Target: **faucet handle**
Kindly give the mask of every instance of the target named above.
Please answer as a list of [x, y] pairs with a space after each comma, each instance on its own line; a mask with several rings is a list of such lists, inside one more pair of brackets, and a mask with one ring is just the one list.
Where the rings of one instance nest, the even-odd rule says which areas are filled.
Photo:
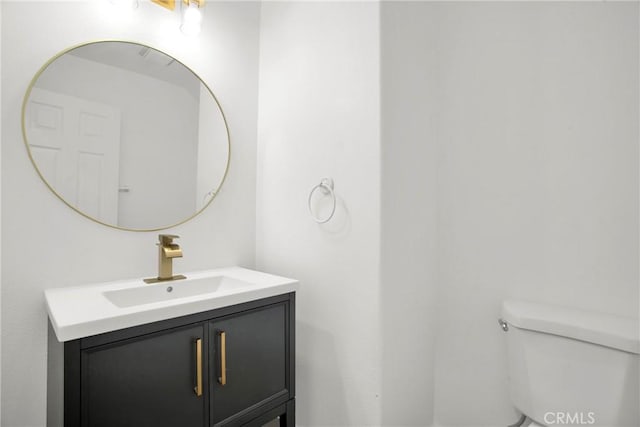
[[177, 235], [163, 234], [159, 234], [159, 240], [161, 245], [169, 245], [173, 243], [173, 239], [176, 239], [180, 237]]

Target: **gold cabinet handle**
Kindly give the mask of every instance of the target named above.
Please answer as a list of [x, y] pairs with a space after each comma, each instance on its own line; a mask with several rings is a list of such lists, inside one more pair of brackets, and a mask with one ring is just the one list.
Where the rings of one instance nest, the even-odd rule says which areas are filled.
[[219, 331], [220, 343], [220, 376], [218, 377], [218, 381], [222, 386], [226, 385], [226, 333], [223, 331]]
[[203, 389], [202, 382], [202, 339], [199, 338], [195, 340], [196, 346], [196, 387], [194, 387], [194, 391], [197, 397], [202, 396]]

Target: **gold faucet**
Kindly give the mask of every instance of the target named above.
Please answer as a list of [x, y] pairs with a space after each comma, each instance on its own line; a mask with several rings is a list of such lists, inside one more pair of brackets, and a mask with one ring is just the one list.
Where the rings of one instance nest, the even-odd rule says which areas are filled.
[[168, 281], [184, 279], [187, 278], [183, 275], [173, 275], [172, 262], [173, 258], [178, 258], [183, 256], [182, 250], [178, 244], [173, 242], [172, 240], [180, 237], [176, 235], [171, 235], [159, 234], [159, 243], [157, 244], [159, 248], [158, 269], [158, 276], [154, 278], [143, 279], [145, 283], [156, 283], [162, 281]]

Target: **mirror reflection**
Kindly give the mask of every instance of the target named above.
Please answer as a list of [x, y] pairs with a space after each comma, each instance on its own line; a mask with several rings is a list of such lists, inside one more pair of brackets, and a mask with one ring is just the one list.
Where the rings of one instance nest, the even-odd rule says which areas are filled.
[[64, 202], [82, 214], [109, 226], [134, 230], [158, 230], [186, 221], [204, 209], [218, 192], [226, 174], [229, 157], [228, 131], [222, 110], [209, 88], [187, 67], [175, 59], [153, 48], [135, 43], [110, 41], [91, 43], [67, 50], [47, 63], [36, 76], [26, 95], [23, 110], [23, 130], [30, 157], [43, 180]]

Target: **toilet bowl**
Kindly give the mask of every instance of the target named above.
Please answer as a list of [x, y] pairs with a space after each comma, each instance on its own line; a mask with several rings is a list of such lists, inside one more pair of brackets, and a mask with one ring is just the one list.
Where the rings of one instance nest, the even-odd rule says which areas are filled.
[[606, 427], [636, 427], [640, 425], [639, 391], [640, 357], [640, 344], [638, 319], [586, 311], [557, 306], [520, 301], [504, 301], [502, 309], [502, 324], [506, 337], [509, 389], [510, 398], [515, 407], [533, 422], [529, 427], [573, 426], [582, 425]]

